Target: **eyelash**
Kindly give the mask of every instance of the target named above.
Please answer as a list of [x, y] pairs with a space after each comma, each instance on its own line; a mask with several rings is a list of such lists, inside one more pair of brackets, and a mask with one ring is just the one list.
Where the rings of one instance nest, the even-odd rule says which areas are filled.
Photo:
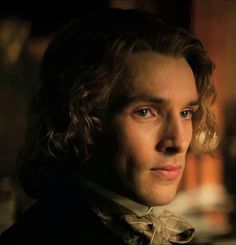
[[[182, 118], [187, 120], [191, 120], [195, 112], [193, 109], [186, 109], [182, 111], [181, 110], [180, 114]], [[188, 114], [189, 115], [185, 116], [182, 114], [186, 112], [188, 112]], [[189, 114], [190, 112], [190, 116]]]
[[[153, 116], [157, 116], [157, 113], [155, 112], [153, 112], [153, 110], [149, 108], [140, 108], [133, 112], [133, 114], [134, 114], [139, 117], [142, 118], [149, 118]], [[184, 109], [184, 110], [180, 112], [180, 116], [184, 119], [187, 120], [191, 120], [193, 116], [196, 112], [196, 110], [190, 108], [188, 109]], [[187, 112], [187, 113], [189, 114], [185, 115], [183, 114]], [[148, 115], [149, 114], [151, 115]]]
[[[144, 118], [148, 118], [152, 116], [156, 116], [158, 114], [154, 112], [152, 112], [154, 111], [149, 108], [140, 108], [133, 112], [133, 114], [137, 115], [139, 117]], [[148, 116], [146, 115], [151, 114]], [[145, 113], [142, 112], [146, 111], [145, 112]]]

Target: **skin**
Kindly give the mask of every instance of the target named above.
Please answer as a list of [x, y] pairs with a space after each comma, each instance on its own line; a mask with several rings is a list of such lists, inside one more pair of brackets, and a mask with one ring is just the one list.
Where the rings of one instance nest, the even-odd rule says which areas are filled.
[[[111, 137], [114, 141], [113, 157], [110, 163], [112, 168], [105, 166], [103, 172], [104, 176], [99, 176], [96, 181], [117, 192], [147, 206], [154, 206], [165, 205], [171, 202], [175, 197], [178, 185], [184, 170], [186, 154], [192, 139], [192, 115], [197, 110], [198, 104], [198, 96], [196, 88], [194, 76], [191, 68], [184, 58], [177, 58], [149, 52], [134, 54], [129, 58], [128, 63], [132, 74], [129, 89], [126, 94], [125, 104], [120, 111], [115, 114], [111, 120]], [[97, 173], [101, 172], [101, 164], [99, 165], [100, 171], [92, 171]]]

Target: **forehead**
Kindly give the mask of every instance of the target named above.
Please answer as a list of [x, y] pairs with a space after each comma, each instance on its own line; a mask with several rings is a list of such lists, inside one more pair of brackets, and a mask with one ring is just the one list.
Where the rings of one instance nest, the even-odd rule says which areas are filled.
[[[170, 56], [167, 56], [151, 52], [144, 52], [130, 55], [127, 61], [130, 76], [128, 80], [127, 89], [128, 96], [134, 96], [141, 93], [145, 93], [154, 94], [161, 93], [163, 97], [170, 96], [181, 97], [182, 94], [185, 97], [190, 97], [191, 100], [193, 97], [197, 97], [197, 94], [195, 80], [191, 67], [183, 57], [178, 58]], [[182, 91], [183, 92], [177, 95], [177, 90], [178, 92]]]

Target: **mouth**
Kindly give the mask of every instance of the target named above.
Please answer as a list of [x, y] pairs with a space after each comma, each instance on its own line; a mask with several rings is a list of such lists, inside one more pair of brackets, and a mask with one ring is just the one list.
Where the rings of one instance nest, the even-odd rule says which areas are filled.
[[178, 179], [181, 174], [182, 168], [180, 165], [165, 165], [167, 166], [156, 167], [151, 169], [152, 172], [159, 177], [161, 177], [163, 179], [169, 180], [173, 180]]

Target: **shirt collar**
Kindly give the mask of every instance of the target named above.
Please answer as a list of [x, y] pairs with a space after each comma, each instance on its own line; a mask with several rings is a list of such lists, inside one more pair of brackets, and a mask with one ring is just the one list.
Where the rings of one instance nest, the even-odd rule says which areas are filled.
[[142, 216], [148, 213], [152, 208], [153, 207], [148, 207], [144, 205], [138, 203], [130, 199], [119, 194], [113, 192], [84, 177], [85, 176], [80, 176], [79, 179], [80, 183], [85, 187], [108, 199], [118, 204], [131, 211], [140, 216]]

